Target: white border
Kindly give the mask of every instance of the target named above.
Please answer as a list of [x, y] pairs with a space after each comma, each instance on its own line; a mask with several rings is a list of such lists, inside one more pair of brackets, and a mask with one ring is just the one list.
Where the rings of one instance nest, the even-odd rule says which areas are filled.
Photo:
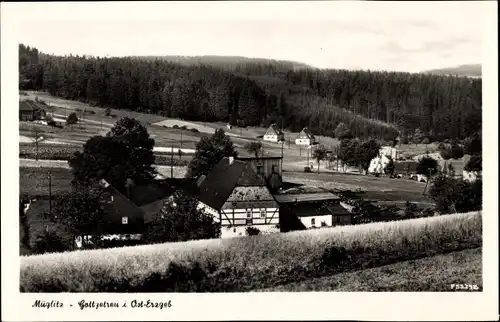
[[[17, 199], [19, 189], [18, 168], [17, 74], [17, 33], [23, 20], [38, 20], [46, 9], [58, 13], [61, 19], [99, 19], [116, 20], [133, 18], [154, 20], [169, 17], [198, 19], [216, 16], [216, 12], [225, 11], [220, 19], [251, 20], [279, 18], [285, 20], [328, 19], [329, 10], [343, 10], [347, 20], [351, 14], [361, 19], [365, 11], [380, 10], [382, 18], [384, 12], [395, 6], [406, 6], [411, 13], [418, 9], [418, 3], [344, 2], [236, 2], [140, 3], [86, 2], [68, 3], [1, 3], [1, 120], [2, 236], [2, 321], [43, 320], [59, 321], [82, 320], [198, 320], [319, 319], [395, 320], [496, 320], [498, 316], [498, 237], [497, 232], [498, 222], [497, 189], [498, 185], [497, 158], [498, 153], [497, 130], [498, 109], [497, 82], [497, 1], [480, 2], [484, 8], [483, 59], [483, 108], [484, 181], [484, 293], [305, 293], [213, 294], [66, 294], [27, 295], [19, 293], [19, 277]], [[161, 301], [171, 300], [174, 306], [170, 309], [161, 311], [152, 309], [118, 309], [80, 310], [73, 308], [43, 310], [30, 308], [35, 299], [51, 300], [56, 299], [77, 303], [80, 299], [118, 301], [132, 298]], [[440, 15], [444, 13], [430, 11], [426, 15]], [[451, 15], [453, 2], [449, 2]]]

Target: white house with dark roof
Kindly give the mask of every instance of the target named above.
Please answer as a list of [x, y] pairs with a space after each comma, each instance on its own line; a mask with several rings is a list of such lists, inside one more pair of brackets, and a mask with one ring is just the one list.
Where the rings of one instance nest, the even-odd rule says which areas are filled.
[[307, 127], [304, 127], [298, 135], [295, 141], [295, 144], [298, 145], [303, 145], [307, 146], [314, 145], [316, 142], [316, 140], [313, 134], [309, 131]]
[[199, 200], [198, 209], [213, 216], [215, 220], [221, 224], [221, 238], [245, 236], [247, 228], [251, 227], [259, 229], [261, 233], [270, 233], [279, 232], [279, 206], [270, 191], [263, 175], [259, 175], [253, 163], [235, 159], [231, 157], [224, 157], [199, 185]]
[[281, 142], [285, 140], [284, 135], [284, 133], [274, 124], [272, 124], [267, 130], [263, 137], [264, 142], [265, 141], [274, 142]]

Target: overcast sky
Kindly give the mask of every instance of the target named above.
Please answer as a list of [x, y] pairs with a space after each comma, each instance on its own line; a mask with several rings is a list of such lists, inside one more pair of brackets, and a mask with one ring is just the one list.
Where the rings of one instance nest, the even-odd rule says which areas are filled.
[[22, 3], [15, 7], [17, 13], [15, 17], [19, 22], [18, 38], [20, 42], [36, 47], [45, 52], [59, 54], [83, 54], [99, 56], [152, 55], [231, 55], [291, 60], [302, 62], [321, 68], [332, 68], [390, 70], [417, 72], [429, 69], [481, 63], [481, 36], [483, 29], [482, 20], [487, 9], [484, 2], [381, 2], [335, 1], [314, 3], [304, 2], [274, 2], [160, 3], [48, 3]]

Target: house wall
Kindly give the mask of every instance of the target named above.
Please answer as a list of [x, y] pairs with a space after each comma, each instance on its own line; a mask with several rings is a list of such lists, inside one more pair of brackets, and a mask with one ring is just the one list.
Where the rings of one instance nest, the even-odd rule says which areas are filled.
[[263, 138], [265, 141], [278, 142], [278, 135], [269, 135], [265, 134]]
[[[222, 227], [221, 230], [221, 238], [230, 238], [247, 236], [246, 230], [248, 226], [239, 226], [235, 227]], [[275, 223], [274, 225], [264, 225], [250, 226], [259, 229], [261, 234], [279, 233], [280, 229], [276, 227]]]
[[247, 207], [245, 208], [227, 208], [221, 210], [221, 226], [246, 226], [275, 225], [279, 224], [279, 208], [275, 207]]
[[248, 162], [251, 162], [253, 166], [257, 169], [259, 165], [262, 165], [263, 174], [266, 179], [267, 179], [272, 175], [273, 171], [273, 166], [275, 171], [279, 174], [282, 175], [282, 164], [281, 159], [253, 159]]
[[381, 155], [376, 157], [371, 160], [368, 170], [369, 173], [383, 173], [385, 168], [389, 162], [389, 158], [385, 155]]
[[329, 214], [328, 215], [310, 216], [299, 217], [299, 218], [303, 225], [307, 228], [322, 227], [322, 222], [325, 222], [327, 226], [332, 226], [332, 216], [333, 215]]
[[391, 157], [394, 160], [396, 160], [397, 154], [397, 149], [393, 147], [389, 146], [382, 146], [380, 150], [380, 154], [383, 155]]
[[295, 144], [298, 145], [309, 145], [311, 144], [311, 140], [309, 139], [302, 138], [298, 138], [295, 140]]

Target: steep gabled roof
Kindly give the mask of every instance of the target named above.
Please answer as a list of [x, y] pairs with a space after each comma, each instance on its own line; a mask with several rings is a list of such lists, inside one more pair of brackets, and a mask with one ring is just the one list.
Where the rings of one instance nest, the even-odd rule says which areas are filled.
[[283, 135], [283, 132], [275, 125], [277, 124], [271, 124], [267, 131], [266, 130], [266, 135]]
[[314, 139], [314, 135], [311, 133], [307, 127], [304, 127], [301, 132], [299, 132], [298, 136], [299, 138], [303, 138]]
[[266, 186], [265, 179], [257, 174], [251, 163], [235, 159], [231, 164], [228, 157], [223, 158], [209, 174], [201, 184], [199, 190], [199, 200], [205, 204], [215, 209], [219, 210], [227, 200], [236, 186]]
[[30, 111], [30, 112], [41, 109], [36, 105], [36, 104], [30, 101], [26, 100], [21, 100], [23, 101], [19, 101], [19, 111]]
[[[103, 179], [99, 182], [103, 190], [103, 197], [106, 199], [105, 195], [113, 196], [112, 201], [108, 200], [103, 200], [103, 209], [105, 213], [105, 223], [102, 228], [104, 234], [116, 234], [138, 233], [142, 232], [144, 223], [144, 213], [140, 208], [124, 195], [118, 191], [118, 190]], [[122, 217], [128, 217], [128, 224], [123, 224], [121, 223]]]

